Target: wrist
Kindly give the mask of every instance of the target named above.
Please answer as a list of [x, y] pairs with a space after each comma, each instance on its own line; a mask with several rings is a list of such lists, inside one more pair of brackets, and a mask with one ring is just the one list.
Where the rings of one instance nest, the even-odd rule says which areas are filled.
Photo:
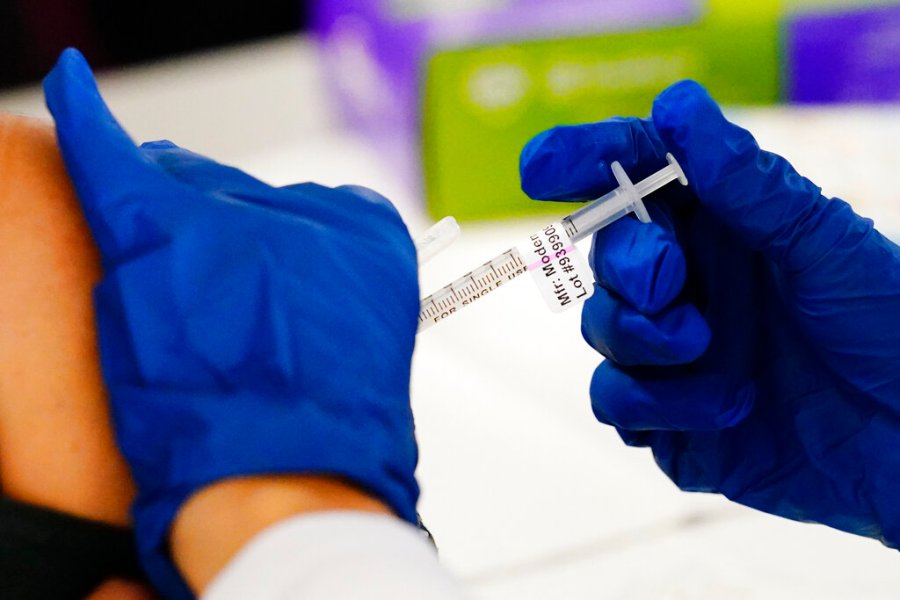
[[292, 516], [319, 511], [344, 510], [393, 514], [385, 504], [347, 482], [328, 476], [273, 475], [228, 479], [206, 486], [189, 498], [179, 510], [173, 523], [170, 540], [172, 556], [182, 575], [194, 592], [199, 594], [213, 578], [247, 542], [267, 527]]

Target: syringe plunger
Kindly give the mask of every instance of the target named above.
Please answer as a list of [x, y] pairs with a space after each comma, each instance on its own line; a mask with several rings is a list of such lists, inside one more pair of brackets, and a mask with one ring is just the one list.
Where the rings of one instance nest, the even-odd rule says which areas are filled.
[[665, 167], [637, 183], [633, 184], [618, 161], [611, 163], [611, 169], [620, 187], [589, 203], [577, 211], [562, 219], [562, 223], [573, 242], [579, 241], [630, 213], [634, 212], [639, 220], [646, 223], [651, 220], [642, 199], [644, 197], [676, 179], [683, 185], [687, 185], [687, 179], [674, 157], [670, 153], [665, 156], [669, 164]]

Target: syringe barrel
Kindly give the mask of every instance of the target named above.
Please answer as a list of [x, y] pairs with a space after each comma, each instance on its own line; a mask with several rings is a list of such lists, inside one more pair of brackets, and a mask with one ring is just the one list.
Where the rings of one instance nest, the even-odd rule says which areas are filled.
[[631, 199], [618, 188], [606, 195], [584, 206], [577, 211], [562, 219], [563, 226], [572, 241], [577, 242], [631, 212]]

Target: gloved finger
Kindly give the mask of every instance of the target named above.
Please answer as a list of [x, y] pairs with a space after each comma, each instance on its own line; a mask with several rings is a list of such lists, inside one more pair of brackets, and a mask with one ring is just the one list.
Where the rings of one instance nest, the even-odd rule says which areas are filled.
[[330, 210], [331, 204], [323, 193], [327, 188], [319, 184], [305, 183], [276, 188], [237, 168], [222, 164], [209, 158], [178, 146], [167, 140], [142, 143], [141, 150], [145, 156], [174, 179], [207, 195], [217, 195], [231, 202], [242, 200], [250, 204], [267, 207], [300, 215], [312, 216], [317, 210]]
[[[355, 232], [363, 239], [372, 239], [371, 228], [376, 227], [384, 231], [384, 227], [388, 226], [402, 233], [400, 239], [407, 241], [406, 250], [414, 259], [415, 254], [414, 247], [405, 223], [394, 204], [387, 198], [372, 189], [357, 185], [346, 185], [330, 188], [313, 183], [306, 182], [281, 186], [279, 190], [291, 193], [293, 203], [304, 206], [301, 212], [308, 213], [311, 208], [310, 203], [322, 198], [328, 198], [327, 209], [332, 213], [330, 218], [346, 235]], [[334, 210], [336, 206], [340, 209], [336, 215]], [[364, 211], [370, 217], [362, 217]], [[399, 244], [395, 249], [400, 250]]]
[[[335, 197], [333, 193], [341, 188], [333, 188], [312, 182], [302, 182], [277, 187], [277, 191], [288, 192], [281, 199], [284, 203], [282, 208], [299, 214], [310, 215], [318, 209], [323, 209], [329, 212], [333, 212]], [[356, 195], [336, 192], [343, 196], [356, 198]], [[350, 211], [350, 216], [355, 215], [355, 211]], [[352, 220], [347, 225], [353, 226]]]
[[605, 288], [614, 292], [639, 312], [650, 315], [657, 313], [674, 301], [684, 286], [686, 275], [686, 262], [684, 254], [676, 239], [673, 225], [666, 211], [656, 205], [648, 203], [647, 207], [653, 219], [649, 224], [632, 219], [620, 219], [595, 234], [589, 257], [597, 282]]
[[309, 215], [319, 208], [331, 209], [335, 198], [345, 196], [387, 209], [396, 215], [396, 210], [387, 198], [367, 188], [349, 185], [333, 188], [333, 193], [323, 194], [328, 188], [319, 184], [308, 182], [293, 184], [276, 188], [256, 178], [237, 168], [219, 163], [209, 158], [178, 146], [166, 139], [142, 144], [140, 148], [145, 155], [173, 178], [206, 194], [220, 194], [232, 201], [242, 199], [252, 204], [263, 205], [297, 214]]
[[835, 216], [842, 208], [824, 198], [819, 187], [797, 173], [785, 158], [762, 150], [749, 132], [727, 120], [716, 103], [697, 82], [683, 81], [664, 90], [654, 102], [652, 114], [659, 136], [680, 163], [700, 202], [733, 231], [752, 249], [760, 251], [789, 273], [800, 272], [817, 260], [847, 234], [852, 223], [834, 225], [834, 218], [846, 220], [843, 215]]
[[[141, 226], [135, 215], [163, 211], [171, 195], [161, 188], [168, 183], [155, 166], [143, 156], [109, 111], [100, 94], [89, 67], [81, 54], [72, 48], [64, 51], [56, 65], [43, 82], [47, 105], [55, 120], [58, 143], [90, 228], [99, 247], [105, 264], [116, 261], [117, 257], [129, 254], [135, 245], [152, 245], [158, 242], [149, 228]], [[134, 200], [143, 196], [136, 192], [155, 190], [150, 201], [137, 206]]]
[[586, 301], [582, 310], [582, 334], [587, 343], [607, 358], [622, 366], [687, 364], [694, 361], [706, 351], [711, 339], [709, 326], [694, 306], [687, 304], [678, 304], [652, 316], [642, 314], [604, 288], [598, 286], [593, 296]]
[[[342, 185], [333, 189], [343, 193], [348, 193], [356, 197], [360, 198], [373, 205], [387, 208], [399, 215], [395, 206], [388, 198], [377, 192], [369, 188], [358, 185]], [[305, 182], [282, 186], [280, 189], [303, 192], [311, 189], [310, 186], [321, 187], [313, 183]]]
[[139, 148], [146, 157], [175, 179], [205, 193], [221, 193], [231, 196], [266, 194], [271, 193], [275, 188], [237, 168], [221, 164], [209, 158], [180, 147], [168, 140], [158, 140], [144, 143]]
[[370, 204], [376, 206], [386, 209], [398, 216], [400, 215], [394, 204], [387, 198], [381, 194], [369, 188], [358, 185], [343, 185], [336, 188], [335, 190], [352, 194], [364, 200]]
[[[756, 396], [756, 387], [748, 379], [734, 379], [723, 373], [693, 373], [689, 367], [652, 367], [624, 370], [610, 361], [603, 361], [595, 371], [590, 388], [593, 413], [599, 421], [630, 431], [669, 430], [709, 431], [730, 427], [741, 421], [752, 409]], [[635, 437], [634, 442], [647, 442]]]
[[297, 192], [304, 192], [309, 190], [320, 186], [321, 185], [311, 182], [300, 182], [298, 183], [289, 184], [281, 186], [278, 188], [286, 191]]
[[523, 149], [520, 156], [520, 176], [522, 189], [530, 198], [542, 200], [580, 200], [597, 197], [618, 186], [610, 168], [611, 161], [618, 161], [634, 182], [666, 165], [666, 150], [649, 120], [633, 118], [614, 118], [602, 122], [583, 125], [555, 127], [532, 138]]

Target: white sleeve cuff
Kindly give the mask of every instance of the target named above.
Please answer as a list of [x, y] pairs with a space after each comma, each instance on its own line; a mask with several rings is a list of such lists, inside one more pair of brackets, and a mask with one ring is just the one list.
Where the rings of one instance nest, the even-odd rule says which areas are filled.
[[206, 589], [202, 600], [287, 600], [291, 599], [318, 600], [339, 600], [365, 598], [369, 600], [396, 600], [402, 598], [426, 598], [438, 600], [461, 600], [464, 596], [460, 586], [438, 563], [435, 551], [422, 532], [397, 518], [381, 514], [349, 511], [315, 513], [289, 518], [260, 532], [231, 560]]

